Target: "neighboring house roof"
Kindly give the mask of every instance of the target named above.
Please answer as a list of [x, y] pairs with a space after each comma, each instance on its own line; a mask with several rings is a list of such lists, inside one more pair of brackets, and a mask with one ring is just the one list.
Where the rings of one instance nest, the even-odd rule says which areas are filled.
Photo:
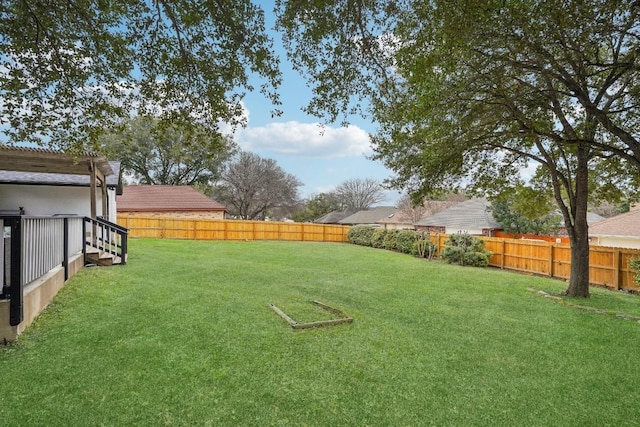
[[[57, 173], [27, 172], [0, 170], [0, 183], [10, 184], [31, 185], [71, 186], [81, 186], [90, 187], [90, 176], [86, 175], [81, 175]], [[113, 174], [106, 176], [107, 187], [118, 187], [120, 180], [120, 162], [115, 161], [108, 162]]]
[[399, 210], [395, 207], [391, 206], [379, 206], [357, 212], [337, 222], [340, 224], [346, 225], [367, 224], [375, 224], [383, 218], [390, 217], [388, 216], [394, 214]]
[[343, 211], [333, 211], [313, 221], [314, 223], [325, 224], [337, 224], [341, 220], [349, 216], [349, 212]]
[[589, 235], [596, 236], [615, 236], [640, 237], [640, 210], [631, 210], [631, 211], [602, 220], [594, 224], [589, 226]]
[[591, 212], [587, 212], [587, 222], [589, 225], [597, 223], [602, 221], [606, 219], [606, 218], [598, 214]]
[[190, 211], [226, 211], [226, 208], [221, 204], [209, 198], [191, 187], [187, 186], [153, 185], [130, 185], [123, 188], [123, 194], [116, 199], [118, 212], [161, 212]]
[[[601, 216], [601, 215], [591, 212], [587, 212], [587, 221], [588, 225], [591, 225], [604, 220], [607, 218]], [[560, 223], [561, 227], [564, 227], [565, 222], [560, 212], [558, 211], [557, 210], [557, 214], [560, 218]]]
[[[421, 213], [421, 219], [431, 216], [448, 208], [458, 203], [457, 201], [436, 201], [430, 200], [425, 202], [424, 209]], [[409, 224], [413, 225], [412, 212], [401, 209], [399, 209], [393, 216], [385, 217], [377, 222], [381, 224]]]
[[376, 221], [377, 223], [382, 224], [409, 224], [413, 225], [412, 217], [408, 213], [398, 209], [393, 213]]
[[502, 229], [501, 225], [494, 219], [490, 211], [486, 209], [491, 205], [485, 198], [475, 198], [457, 204], [447, 209], [436, 214], [423, 219], [417, 222], [416, 225], [427, 226], [450, 227], [457, 227], [462, 229], [469, 228], [494, 229]]

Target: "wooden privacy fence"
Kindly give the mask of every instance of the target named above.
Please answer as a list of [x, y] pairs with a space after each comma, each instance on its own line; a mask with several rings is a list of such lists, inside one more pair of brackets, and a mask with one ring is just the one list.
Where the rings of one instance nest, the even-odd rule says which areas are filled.
[[[570, 275], [571, 255], [570, 245], [535, 240], [481, 237], [485, 243], [485, 248], [493, 253], [488, 264], [495, 267], [563, 279], [568, 279]], [[634, 274], [629, 267], [629, 260], [633, 258], [640, 258], [640, 250], [636, 249], [599, 246], [590, 246], [590, 268], [589, 275], [591, 284], [617, 290], [621, 289], [639, 291], [640, 287], [634, 282]], [[438, 244], [438, 250], [443, 248], [447, 235], [436, 235], [433, 240]]]
[[133, 216], [118, 213], [118, 224], [129, 229], [129, 237], [139, 237], [204, 240], [277, 240], [300, 241], [335, 242], [347, 242], [348, 226], [305, 223], [299, 223], [229, 220], [200, 218], [177, 217]]
[[[336, 242], [347, 242], [348, 226], [318, 224], [231, 220], [177, 217], [136, 216], [118, 214], [118, 223], [129, 230], [129, 237], [138, 237], [207, 240], [274, 240]], [[534, 240], [488, 237], [482, 237], [488, 250], [492, 252], [489, 264], [495, 267], [567, 280], [570, 276], [571, 250], [568, 244]], [[630, 259], [640, 257], [640, 250], [599, 246], [590, 246], [590, 281], [592, 285], [603, 286], [616, 290], [620, 289], [640, 291], [640, 287], [634, 283], [633, 273], [628, 264]], [[431, 237], [441, 251], [448, 235], [442, 234], [435, 234]]]

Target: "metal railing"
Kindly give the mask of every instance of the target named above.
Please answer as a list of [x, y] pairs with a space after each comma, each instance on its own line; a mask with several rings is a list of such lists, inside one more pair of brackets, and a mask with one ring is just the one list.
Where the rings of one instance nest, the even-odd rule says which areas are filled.
[[0, 225], [3, 237], [1, 270], [2, 274], [2, 290], [0, 298], [10, 299], [10, 322], [12, 326], [19, 324], [23, 319], [23, 308], [22, 304], [25, 285], [41, 277], [48, 272], [59, 266], [63, 266], [65, 281], [69, 276], [69, 261], [70, 257], [81, 252], [83, 248], [82, 234], [83, 218], [76, 216], [62, 216], [42, 217], [17, 215], [0, 216]]
[[[57, 266], [62, 265], [66, 267], [69, 257], [82, 251], [82, 217], [67, 217], [55, 216], [53, 217], [22, 217], [22, 236], [23, 284], [29, 283], [38, 278]], [[69, 274], [64, 274], [66, 280]]]
[[82, 233], [85, 237], [85, 245], [82, 247], [86, 262], [87, 257], [86, 246], [95, 248], [102, 252], [110, 254], [114, 257], [113, 264], [126, 264], [127, 253], [128, 231], [127, 229], [119, 225], [100, 218], [94, 218], [84, 217], [82, 225]]

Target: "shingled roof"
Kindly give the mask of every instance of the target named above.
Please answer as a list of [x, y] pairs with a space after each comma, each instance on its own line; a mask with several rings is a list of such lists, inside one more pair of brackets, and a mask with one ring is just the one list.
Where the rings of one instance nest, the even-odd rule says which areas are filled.
[[[428, 217], [451, 207], [458, 203], [457, 201], [439, 201], [429, 200], [424, 202], [424, 208], [421, 212], [420, 219]], [[413, 226], [414, 222], [412, 218], [412, 212], [403, 209], [399, 209], [394, 215], [385, 217], [377, 222], [381, 224], [409, 224]]]
[[345, 211], [333, 211], [313, 221], [314, 223], [325, 224], [337, 224], [341, 220], [347, 217], [349, 213]]
[[486, 209], [491, 205], [485, 198], [475, 198], [460, 203], [436, 214], [418, 221], [415, 225], [425, 226], [448, 227], [471, 228], [494, 229], [502, 229], [501, 225], [494, 219], [490, 211]]
[[117, 208], [118, 212], [165, 212], [186, 211], [193, 212], [216, 211], [226, 211], [226, 208], [221, 204], [209, 198], [191, 187], [187, 186], [153, 185], [132, 185], [123, 187], [123, 194], [117, 197]]
[[613, 236], [636, 237], [640, 237], [640, 209], [636, 209], [625, 213], [604, 219], [596, 223], [589, 226], [589, 235], [594, 236]]
[[396, 213], [398, 209], [392, 206], [379, 206], [377, 207], [373, 207], [369, 209], [360, 211], [341, 220], [337, 223], [345, 225], [368, 224], [376, 224], [380, 220]]

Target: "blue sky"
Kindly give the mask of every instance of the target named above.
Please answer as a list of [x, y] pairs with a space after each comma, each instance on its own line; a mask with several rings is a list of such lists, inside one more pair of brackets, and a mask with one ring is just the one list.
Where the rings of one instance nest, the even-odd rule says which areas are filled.
[[[243, 150], [254, 152], [262, 157], [274, 159], [285, 171], [297, 177], [304, 185], [300, 187], [301, 197], [307, 197], [323, 192], [331, 191], [347, 179], [362, 178], [370, 178], [381, 181], [393, 174], [380, 163], [367, 158], [372, 152], [367, 133], [375, 131], [375, 125], [357, 117], [353, 118], [354, 125], [344, 128], [339, 123], [320, 126], [325, 120], [308, 115], [301, 110], [311, 99], [312, 94], [303, 77], [293, 70], [282, 47], [280, 34], [272, 30], [276, 51], [280, 54], [283, 79], [279, 92], [281, 98], [283, 114], [279, 117], [272, 118], [271, 113], [273, 107], [267, 99], [257, 91], [246, 95], [244, 102], [249, 122], [245, 128], [236, 131], [235, 139]], [[273, 13], [273, 1], [269, 0], [258, 1], [266, 13], [267, 28], [273, 28], [275, 17]], [[380, 204], [393, 205], [399, 197], [396, 191], [389, 191], [387, 200]]]

